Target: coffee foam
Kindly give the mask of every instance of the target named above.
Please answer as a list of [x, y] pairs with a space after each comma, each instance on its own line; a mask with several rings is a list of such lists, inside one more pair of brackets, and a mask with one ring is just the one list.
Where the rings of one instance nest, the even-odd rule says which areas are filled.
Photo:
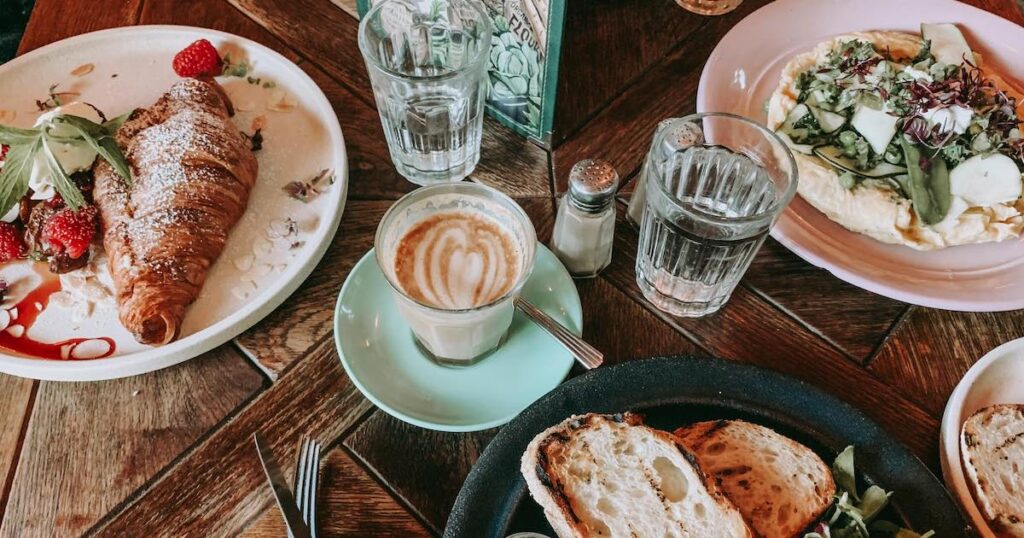
[[394, 276], [406, 294], [420, 302], [442, 309], [468, 309], [488, 304], [508, 293], [518, 280], [522, 269], [522, 256], [518, 243], [509, 231], [496, 220], [481, 213], [459, 210], [451, 210], [434, 214], [411, 226], [399, 241], [394, 260]]

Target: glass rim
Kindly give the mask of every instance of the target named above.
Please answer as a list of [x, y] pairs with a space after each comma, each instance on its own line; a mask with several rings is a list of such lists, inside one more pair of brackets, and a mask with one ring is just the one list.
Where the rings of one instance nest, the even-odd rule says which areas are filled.
[[[736, 217], [726, 217], [693, 209], [679, 204], [678, 197], [666, 191], [663, 182], [655, 181], [654, 187], [667, 198], [681, 211], [692, 217], [704, 220], [713, 224], [719, 224], [727, 226], [754, 223], [767, 219], [773, 219], [780, 214], [796, 194], [798, 183], [798, 172], [796, 160], [787, 144], [776, 133], [760, 123], [749, 118], [732, 113], [722, 112], [702, 112], [688, 115], [674, 120], [691, 123], [707, 118], [722, 118], [736, 121], [754, 129], [784, 150], [785, 160], [790, 168], [790, 172], [786, 174], [790, 181], [785, 191], [781, 191], [779, 196], [765, 209], [757, 213], [750, 215]], [[741, 153], [729, 147], [730, 151]], [[661, 134], [656, 131], [656, 138]]]
[[[523, 287], [534, 270], [537, 247], [536, 231], [532, 221], [521, 206], [510, 197], [498, 189], [483, 184], [468, 182], [454, 182], [431, 185], [419, 188], [404, 195], [391, 206], [381, 218], [374, 236], [374, 256], [379, 268], [390, 288], [404, 300], [431, 311], [449, 314], [469, 313], [489, 308], [514, 297]], [[416, 195], [424, 196], [447, 188], [475, 190], [496, 195], [499, 202], [508, 208], [526, 224], [527, 236], [523, 242], [525, 259], [521, 262], [523, 269], [516, 282], [505, 294], [485, 304], [463, 309], [446, 309], [417, 300], [404, 291], [400, 285], [393, 281], [392, 277], [384, 267], [383, 250], [380, 246], [382, 237], [385, 232], [385, 224]]]
[[392, 4], [409, 3], [404, 0], [382, 0], [374, 5], [360, 20], [357, 31], [357, 41], [361, 54], [366, 62], [383, 74], [396, 79], [406, 81], [421, 81], [426, 82], [441, 81], [456, 77], [475, 69], [479, 69], [490, 56], [490, 43], [492, 36], [492, 30], [490, 17], [485, 8], [476, 0], [463, 0], [475, 10], [483, 27], [482, 36], [487, 46], [480, 47], [475, 56], [469, 63], [458, 69], [437, 75], [417, 76], [411, 75], [397, 71], [383, 64], [375, 53], [371, 51], [367, 35], [371, 18], [382, 10], [384, 6]]

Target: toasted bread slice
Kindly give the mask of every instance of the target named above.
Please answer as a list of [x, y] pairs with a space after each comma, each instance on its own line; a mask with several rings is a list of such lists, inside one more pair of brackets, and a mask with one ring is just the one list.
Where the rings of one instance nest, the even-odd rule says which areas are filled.
[[764, 538], [790, 538], [800, 533], [818, 519], [831, 503], [836, 487], [829, 467], [810, 449], [766, 427], [739, 420], [718, 420], [698, 423], [676, 430], [675, 434], [687, 448], [694, 453], [701, 467], [739, 510], [756, 534]]
[[740, 514], [713, 485], [706, 485], [705, 477], [689, 452], [670, 434], [643, 426], [641, 417], [634, 415], [588, 415], [572, 417], [536, 436], [524, 454], [521, 468], [532, 495], [543, 508], [556, 533], [562, 538], [605, 537], [652, 537], [665, 538], [718, 537], [748, 537], [752, 535]]
[[990, 406], [979, 411], [966, 420], [962, 427], [961, 438], [961, 454], [965, 470], [979, 508], [995, 534], [1001, 537], [1024, 537], [1024, 405], [1011, 405], [1003, 404]]

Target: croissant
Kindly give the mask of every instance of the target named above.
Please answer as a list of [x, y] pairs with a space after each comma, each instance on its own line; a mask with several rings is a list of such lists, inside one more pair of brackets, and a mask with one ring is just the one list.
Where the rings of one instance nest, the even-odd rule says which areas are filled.
[[136, 110], [115, 134], [132, 171], [132, 183], [125, 182], [104, 160], [98, 159], [94, 169], [94, 199], [100, 213], [103, 242], [116, 292], [120, 322], [143, 344], [165, 344], [177, 338], [187, 307], [197, 299], [209, 270], [223, 250], [230, 230], [242, 216], [257, 175], [257, 163], [247, 138], [229, 120], [234, 111], [224, 90], [213, 80], [186, 79], [177, 83], [151, 107]]

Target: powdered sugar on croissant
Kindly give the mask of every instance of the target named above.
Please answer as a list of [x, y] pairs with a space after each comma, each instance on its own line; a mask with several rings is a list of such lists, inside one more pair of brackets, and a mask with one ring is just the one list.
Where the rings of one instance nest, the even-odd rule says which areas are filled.
[[209, 270], [222, 251], [230, 231], [245, 211], [248, 198], [257, 176], [257, 163], [246, 137], [230, 122], [231, 104], [222, 88], [214, 80], [186, 79], [175, 84], [154, 106], [137, 110], [119, 130], [116, 138], [132, 168], [133, 182], [129, 187], [102, 159], [95, 166], [95, 201], [100, 210], [104, 244], [116, 290], [120, 321], [143, 344], [164, 344], [176, 338], [187, 308], [197, 298]]

